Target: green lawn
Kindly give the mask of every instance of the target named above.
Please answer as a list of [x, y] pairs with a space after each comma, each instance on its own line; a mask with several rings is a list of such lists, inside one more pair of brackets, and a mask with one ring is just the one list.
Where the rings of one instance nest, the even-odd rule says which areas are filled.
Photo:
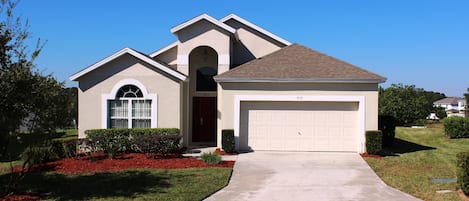
[[[55, 173], [36, 173], [28, 175], [22, 183], [21, 190], [27, 192], [27, 191], [38, 192], [46, 194], [48, 200], [156, 200], [168, 200], [186, 201], [201, 200], [212, 194], [227, 185], [231, 174], [232, 169], [228, 168], [193, 168], [191, 169], [161, 170], [138, 169], [122, 171], [87, 174], [66, 175]], [[7, 183], [8, 174], [0, 175], [0, 184]]]
[[389, 156], [379, 159], [367, 158], [365, 159], [372, 168], [387, 184], [424, 200], [461, 200], [456, 191], [455, 192], [441, 194], [435, 192], [438, 190], [457, 190], [457, 185], [455, 182], [445, 183], [436, 183], [431, 181], [432, 178], [456, 178], [456, 154], [463, 151], [469, 151], [469, 139], [448, 139], [444, 134], [442, 128], [427, 128], [423, 129], [401, 128], [396, 128], [396, 140], [394, 146], [389, 150], [396, 154], [396, 156]]

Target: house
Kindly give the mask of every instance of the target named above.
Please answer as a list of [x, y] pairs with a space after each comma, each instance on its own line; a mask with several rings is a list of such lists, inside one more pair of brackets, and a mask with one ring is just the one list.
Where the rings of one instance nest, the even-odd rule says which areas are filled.
[[464, 98], [452, 97], [447, 97], [434, 102], [434, 104], [433, 102], [434, 107], [440, 107], [444, 108], [446, 112], [448, 117], [454, 116], [458, 116], [465, 117], [466, 101]]
[[221, 133], [223, 129], [234, 129], [236, 149], [241, 150], [330, 151], [365, 152], [365, 130], [376, 130], [378, 126], [378, 84], [384, 82], [386, 78], [309, 48], [298, 44], [294, 44], [238, 16], [231, 14], [218, 20], [205, 13], [170, 29], [177, 38], [176, 42], [147, 55], [133, 49], [125, 48], [72, 75], [70, 79], [79, 83], [79, 137], [86, 137], [84, 131], [88, 129], [103, 128], [126, 128], [149, 127], [178, 128], [182, 131], [184, 146], [207, 145], [221, 147]]

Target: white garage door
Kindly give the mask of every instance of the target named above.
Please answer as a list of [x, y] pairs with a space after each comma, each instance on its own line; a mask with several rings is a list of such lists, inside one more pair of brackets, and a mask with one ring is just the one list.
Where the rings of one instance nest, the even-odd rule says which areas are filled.
[[240, 150], [268, 150], [291, 151], [351, 151], [356, 152], [358, 148], [358, 102], [241, 102]]

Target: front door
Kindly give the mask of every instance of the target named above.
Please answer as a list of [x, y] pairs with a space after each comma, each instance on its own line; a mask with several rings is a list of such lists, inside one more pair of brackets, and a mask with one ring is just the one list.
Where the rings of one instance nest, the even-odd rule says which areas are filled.
[[216, 142], [216, 133], [217, 127], [216, 129], [217, 110], [216, 97], [193, 97], [193, 113], [192, 136], [192, 142]]

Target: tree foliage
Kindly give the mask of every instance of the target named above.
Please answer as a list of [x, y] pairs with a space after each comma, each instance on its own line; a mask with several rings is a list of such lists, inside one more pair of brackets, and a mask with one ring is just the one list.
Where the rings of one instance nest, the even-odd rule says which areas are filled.
[[469, 88], [467, 88], [467, 93], [464, 94], [465, 100], [466, 100], [465, 111], [465, 117], [469, 117]]
[[380, 87], [379, 92], [379, 115], [389, 115], [395, 117], [397, 125], [408, 126], [412, 125], [419, 119], [424, 119], [432, 112], [436, 110], [433, 106], [433, 102], [440, 99], [445, 97], [445, 95], [437, 92], [426, 91], [421, 88], [417, 88], [413, 85], [393, 84], [391, 86], [385, 89]]
[[0, 7], [0, 115], [0, 156], [5, 155], [6, 148], [8, 144], [8, 140], [18, 127], [24, 123], [25, 119], [29, 119], [34, 121], [34, 129], [46, 130], [50, 131], [67, 123], [67, 118], [63, 115], [67, 115], [66, 104], [70, 99], [63, 91], [63, 83], [59, 82], [51, 75], [43, 75], [35, 69], [34, 61], [40, 53], [44, 45], [38, 38], [36, 47], [31, 50], [26, 44], [30, 37], [28, 30], [29, 26], [27, 22], [15, 17], [13, 13], [16, 3], [8, 0], [2, 0]]
[[435, 114], [439, 119], [443, 119], [447, 117], [447, 112], [446, 114], [445, 108], [441, 107], [436, 107], [435, 110]]

